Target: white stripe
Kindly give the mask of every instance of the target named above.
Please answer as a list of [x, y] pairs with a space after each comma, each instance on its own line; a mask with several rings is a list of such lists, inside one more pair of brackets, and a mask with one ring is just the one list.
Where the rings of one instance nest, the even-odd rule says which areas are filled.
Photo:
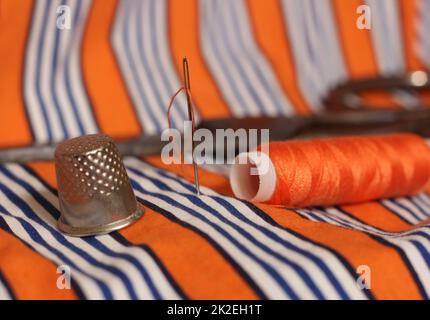
[[381, 203], [394, 212], [400, 216], [407, 221], [413, 224], [416, 224], [420, 222], [417, 218], [414, 217], [411, 213], [404, 209], [399, 206], [399, 205], [392, 201], [384, 199], [385, 200], [381, 200]]
[[309, 220], [317, 222], [321, 222], [318, 219], [314, 218], [312, 214], [310, 214], [304, 210], [295, 210], [295, 212], [299, 215], [304, 217]]
[[417, 197], [423, 201], [426, 205], [429, 210], [429, 216], [430, 214], [430, 199], [428, 195], [424, 192], [423, 192], [421, 193], [417, 196]]
[[321, 64], [326, 67], [325, 74], [326, 79], [328, 79], [324, 94], [327, 94], [327, 89], [347, 79], [347, 73], [339, 38], [338, 37], [338, 31], [335, 22], [336, 20], [333, 14], [332, 4], [329, 0], [322, 1], [318, 0], [318, 1], [313, 0], [314, 9], [321, 20], [321, 25], [318, 25], [318, 29], [322, 33], [322, 37], [318, 37], [320, 38], [318, 49], [322, 51], [326, 47], [326, 56], [320, 55], [323, 59]]
[[60, 124], [60, 116], [59, 112], [56, 108], [52, 95], [51, 82], [52, 71], [51, 67], [53, 58], [53, 54], [55, 42], [56, 22], [56, 9], [62, 3], [58, 0], [54, 0], [49, 2], [49, 6], [48, 8], [49, 12], [47, 21], [43, 21], [44, 33], [42, 48], [41, 71], [40, 82], [41, 92], [48, 114], [49, 120], [48, 124], [52, 130], [52, 137], [53, 141], [58, 141], [63, 140], [65, 136]]
[[[95, 237], [109, 249], [115, 252], [120, 253], [128, 254], [134, 257], [146, 270], [149, 275], [154, 281], [155, 285], [165, 299], [177, 299], [181, 298], [170, 284], [158, 266], [147, 252], [141, 248], [132, 246], [128, 247], [120, 243], [115, 239], [108, 235]], [[122, 271], [129, 277], [133, 285], [137, 295], [141, 299], [153, 298], [149, 288], [144, 280], [135, 266], [123, 258], [111, 257], [103, 253], [96, 250], [87, 243], [78, 238], [70, 237], [66, 237], [69, 241], [79, 247], [84, 247], [86, 252], [107, 264], [118, 267]], [[58, 209], [58, 198], [38, 180], [29, 174], [19, 166], [11, 166], [7, 165], [8, 169], [32, 186], [37, 190], [43, 190], [43, 197]], [[56, 223], [55, 219], [49, 214], [41, 215], [41, 218], [51, 225]]]
[[48, 141], [48, 132], [46, 128], [48, 124], [45, 122], [42, 111], [42, 106], [38, 98], [36, 87], [36, 79], [37, 53], [38, 39], [42, 29], [44, 8], [46, 3], [42, 1], [37, 1], [33, 11], [32, 24], [30, 30], [29, 38], [27, 42], [27, 46], [25, 62], [24, 79], [24, 97], [26, 105], [26, 109], [28, 113], [34, 133], [36, 142], [44, 143]]
[[10, 295], [8, 290], [5, 284], [3, 284], [0, 280], [0, 301], [3, 300], [10, 300], [13, 298]]
[[[230, 8], [223, 5], [225, 9], [224, 17], [230, 17], [225, 20], [230, 23], [230, 30], [229, 35], [235, 36], [232, 45], [233, 49], [241, 56], [249, 54], [249, 59], [239, 59], [247, 72], [248, 77], [253, 85], [253, 90], [261, 92], [259, 95], [266, 108], [270, 108], [266, 112], [273, 115], [281, 113], [278, 108], [282, 107], [282, 114], [292, 113], [293, 108], [285, 96], [275, 75], [268, 62], [258, 48], [252, 32], [249, 19], [246, 13], [247, 12], [243, 0], [227, 2], [232, 6]], [[258, 76], [251, 66], [255, 64], [262, 74], [263, 79], [259, 80]], [[261, 81], [267, 83], [268, 87], [272, 88], [273, 93], [264, 88]], [[239, 29], [235, 31], [233, 20], [238, 22]], [[239, 44], [243, 41], [247, 51], [243, 51]], [[277, 109], [276, 104], [280, 104]]]
[[[223, 3], [203, 0], [200, 2], [201, 14], [201, 38], [203, 53], [220, 89], [225, 96], [236, 116], [264, 114], [274, 115], [291, 113], [293, 108], [282, 90], [270, 65], [256, 45], [243, 1], [239, 1]], [[253, 97], [252, 92], [261, 101], [262, 105]], [[252, 84], [252, 88], [245, 86], [247, 82]]]
[[[317, 86], [316, 88], [319, 95], [322, 96], [325, 92], [325, 86], [328, 79], [327, 74], [327, 68], [330, 64], [326, 62], [329, 58], [326, 54], [325, 50], [325, 46], [328, 46], [328, 44], [324, 44], [323, 32], [316, 24], [317, 22], [312, 15], [313, 5], [310, 1], [304, 1], [300, 9], [303, 13], [302, 19], [301, 23], [305, 26], [302, 28], [302, 32], [307, 33], [311, 47], [310, 48], [308, 42], [308, 49], [312, 51], [311, 56], [309, 56], [310, 61], [309, 64], [313, 64], [316, 69], [319, 75], [318, 76], [321, 80], [317, 82]], [[319, 54], [315, 54], [316, 50], [318, 50]], [[302, 36], [306, 37], [306, 33]], [[320, 44], [323, 43], [323, 46]]]
[[[288, 33], [297, 70], [297, 75], [299, 86], [310, 106], [316, 110], [318, 110], [322, 107], [321, 100], [327, 93], [330, 88], [346, 78], [346, 69], [335, 26], [331, 5], [330, 1], [322, 1], [304, 0], [300, 2], [292, 0], [283, 0], [282, 7], [287, 27], [287, 33]], [[314, 19], [313, 11], [317, 11], [318, 21]]]
[[[401, 21], [398, 2], [390, 0], [367, 0], [367, 3], [370, 7], [372, 11], [372, 27], [371, 29], [372, 41], [376, 56], [380, 73], [387, 76], [400, 73], [405, 72], [406, 66]], [[391, 93], [395, 101], [407, 109], [412, 109], [420, 106], [420, 99], [412, 92], [397, 90], [393, 90]]]
[[84, 86], [83, 79], [81, 72], [81, 63], [80, 59], [83, 34], [87, 18], [89, 14], [92, 1], [82, 0], [81, 8], [76, 26], [72, 26], [71, 32], [73, 32], [72, 43], [69, 54], [70, 64], [69, 72], [70, 72], [72, 94], [75, 99], [79, 115], [82, 122], [85, 134], [95, 133], [98, 129], [92, 113], [92, 108], [88, 100]]
[[[165, 0], [154, 1], [150, 0], [144, 1], [141, 23], [142, 25], [140, 33], [146, 43], [143, 48], [146, 49], [146, 55], [149, 62], [149, 67], [151, 70], [151, 74], [154, 80], [154, 84], [159, 88], [162, 99], [162, 106], [157, 106], [163, 110], [167, 110], [169, 99], [178, 88], [182, 87], [174, 68], [171, 57], [169, 57], [169, 51], [168, 36], [166, 28], [168, 24], [167, 15], [167, 6]], [[179, 127], [183, 120], [183, 117], [186, 113], [186, 101], [184, 93], [176, 98], [175, 102], [177, 105], [172, 110], [171, 115], [174, 126]], [[155, 32], [157, 44], [159, 48], [159, 57], [161, 64], [161, 69], [158, 69], [158, 65], [155, 61], [154, 53], [151, 49], [153, 45], [151, 38]], [[156, 15], [152, 18], [156, 25], [149, 25], [149, 15]], [[164, 74], [168, 82], [165, 84], [160, 74]], [[151, 5], [154, 11], [149, 11]], [[183, 111], [181, 116], [179, 109]], [[192, 66], [190, 66], [192, 72]]]
[[[77, 13], [77, 1], [70, 1], [66, 4], [70, 7], [71, 19], [75, 14], [79, 15], [78, 23], [72, 26], [72, 30], [57, 30], [56, 20], [57, 16], [56, 11], [61, 2], [57, 0], [48, 2], [49, 6], [47, 16], [47, 21], [43, 21], [45, 1], [41, 0], [36, 3], [32, 32], [28, 44], [25, 75], [25, 96], [27, 107], [35, 134], [36, 141], [42, 143], [48, 141], [46, 126], [50, 127], [52, 131], [52, 140], [59, 141], [66, 137], [60, 123], [60, 116], [63, 115], [65, 125], [68, 131], [68, 137], [80, 135], [76, 116], [73, 112], [72, 106], [66, 91], [65, 74], [66, 68], [70, 67], [71, 81], [71, 93], [76, 102], [77, 109], [83, 124], [86, 133], [92, 133], [98, 131], [95, 123], [82, 81], [80, 61], [80, 45], [85, 22], [91, 2], [83, 1], [81, 10]], [[48, 124], [44, 121], [42, 113], [42, 103], [38, 100], [36, 91], [37, 85], [36, 76], [37, 56], [40, 34], [44, 32], [42, 48], [42, 59], [40, 65], [40, 80], [41, 94], [48, 117]], [[57, 67], [55, 71], [52, 67], [57, 32], [59, 36], [58, 38]], [[57, 98], [58, 107], [55, 103], [54, 94]], [[54, 88], [50, 85], [53, 77]]]
[[136, 9], [133, 5], [137, 4], [138, 2], [128, 0], [131, 4], [129, 8], [129, 19], [124, 23], [129, 24], [130, 48], [131, 56], [135, 64], [137, 70], [137, 74], [139, 81], [138, 85], [140, 85], [143, 91], [149, 102], [149, 106], [146, 108], [150, 108], [154, 113], [158, 123], [162, 128], [164, 123], [166, 123], [166, 114], [161, 112], [159, 103], [156, 98], [154, 90], [151, 90], [150, 83], [152, 80], [152, 75], [145, 69], [144, 64], [140, 58], [140, 55], [138, 47], [137, 38], [139, 34], [139, 30], [137, 28], [137, 23], [141, 18]]
[[419, 12], [419, 16], [417, 20], [417, 32], [418, 38], [417, 36], [415, 48], [419, 57], [426, 66], [430, 69], [430, 37], [429, 33], [430, 27], [430, 1], [426, 0], [417, 0], [417, 11]]
[[427, 216], [422, 213], [419, 209], [416, 204], [415, 204], [409, 200], [401, 197], [402, 198], [396, 198], [395, 201], [400, 204], [402, 205], [414, 213], [419, 219], [420, 217], [420, 222], [428, 218]]
[[[73, 42], [73, 36], [76, 31], [73, 22], [70, 30], [66, 29], [56, 31], [59, 32], [58, 59], [58, 67], [55, 73], [54, 89], [62, 112], [67, 120], [65, 123], [70, 138], [80, 134], [76, 116], [73, 112], [72, 104], [67, 94], [65, 75], [65, 71], [67, 64], [68, 56], [70, 52], [70, 48]], [[78, 14], [75, 7], [76, 1], [69, 3], [72, 19], [74, 14]]]
[[[138, 89], [141, 85], [140, 83], [136, 83], [132, 74], [132, 67], [127, 57], [125, 46], [126, 46], [126, 40], [123, 36], [123, 31], [125, 27], [124, 19], [127, 13], [128, 1], [122, 1], [119, 5], [117, 9], [114, 26], [112, 34], [112, 43], [117, 58], [128, 89], [133, 100], [136, 111], [143, 126], [148, 134], [156, 132], [156, 125], [148, 115], [147, 117], [146, 109], [147, 107], [141, 97]], [[127, 36], [130, 37], [130, 32]]]
[[[227, 57], [226, 50], [223, 48], [225, 40], [230, 40], [230, 37], [225, 39], [219, 31], [219, 22], [214, 19], [221, 13], [212, 11], [212, 2], [204, 0], [200, 0], [200, 10], [201, 14], [200, 25], [200, 40], [202, 44], [202, 49], [204, 57], [206, 58], [208, 67], [213, 75], [221, 91], [225, 96], [232, 111], [238, 118], [247, 115], [258, 115], [260, 110], [255, 101], [248, 94], [244, 83], [240, 75], [234, 62]], [[230, 86], [228, 78], [235, 83], [237, 89], [235, 90]], [[218, 46], [219, 56], [214, 49]], [[227, 72], [231, 75], [229, 78]]]
[[[162, 68], [160, 72], [164, 72], [164, 73], [169, 81], [170, 87], [175, 89], [180, 87], [182, 85], [176, 72], [176, 69], [173, 62], [170, 51], [169, 34], [167, 30], [167, 26], [169, 25], [168, 14], [168, 7], [167, 0], [162, 0], [155, 2], [156, 12], [156, 20], [157, 25], [155, 29], [157, 39], [165, 39], [162, 41], [157, 41], [161, 49], [160, 57]], [[182, 109], [182, 110], [186, 110], [186, 99], [184, 95], [178, 97], [178, 107]], [[189, 60], [190, 66], [190, 73], [192, 73], [193, 66], [193, 62]], [[195, 110], [196, 122], [200, 118], [199, 113]], [[191, 87], [193, 84], [193, 79], [191, 79]], [[173, 94], [171, 92], [168, 97], [169, 97]], [[195, 81], [199, 81], [196, 78]]]
[[372, 24], [371, 31], [373, 46], [375, 50], [379, 68], [383, 75], [391, 75], [394, 73], [403, 72], [405, 69], [405, 62], [403, 49], [402, 36], [399, 13], [398, 2], [390, 0], [365, 0], [371, 9], [372, 15]]
[[[417, 207], [419, 210], [419, 207], [423, 209], [422, 210], [421, 212], [425, 217], [423, 220], [430, 218], [430, 207], [426, 201], [420, 196], [422, 195], [418, 195], [411, 197], [411, 203]], [[422, 212], [423, 211], [425, 212]]]
[[[149, 276], [153, 281], [155, 286], [163, 299], [173, 299], [177, 300], [181, 298], [166, 278], [166, 277], [154, 260], [146, 251], [136, 246], [132, 246], [128, 247], [123, 245], [112, 237], [105, 235], [97, 238], [110, 249], [116, 252], [128, 254], [136, 258], [139, 262], [146, 270]], [[136, 290], [140, 299], [153, 298], [150, 294], [146, 283], [142, 284], [143, 279], [140, 279], [140, 275], [135, 276], [131, 275], [131, 280], [133, 284], [136, 284]]]

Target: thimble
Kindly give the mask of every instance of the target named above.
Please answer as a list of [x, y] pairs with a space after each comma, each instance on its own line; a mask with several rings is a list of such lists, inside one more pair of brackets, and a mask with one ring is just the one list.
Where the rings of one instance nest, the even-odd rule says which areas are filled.
[[101, 134], [92, 134], [71, 139], [59, 144], [55, 151], [55, 162], [60, 210], [61, 215], [57, 222], [59, 230], [71, 236], [87, 236], [107, 233], [124, 227], [134, 222], [142, 216], [143, 210], [137, 202], [134, 194], [125, 168], [116, 146], [111, 138]]

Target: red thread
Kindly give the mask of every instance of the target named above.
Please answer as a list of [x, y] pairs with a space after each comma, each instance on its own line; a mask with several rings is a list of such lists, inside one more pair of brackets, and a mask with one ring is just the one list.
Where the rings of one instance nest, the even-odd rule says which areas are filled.
[[171, 116], [170, 114], [173, 103], [178, 94], [183, 90], [186, 90], [187, 93], [190, 98], [191, 104], [191, 114], [192, 128], [193, 132], [195, 128], [195, 123], [194, 110], [192, 102], [191, 94], [190, 90], [189, 90], [184, 87], [180, 87], [171, 98], [168, 106], [167, 113], [168, 128], [171, 129]]
[[[186, 91], [189, 96], [191, 104], [191, 108], [190, 106], [191, 111], [192, 131], [194, 134], [195, 126], [195, 120], [193, 103], [191, 94], [190, 90], [185, 87], [180, 87], [174, 94], [171, 98], [167, 109], [167, 114], [168, 128], [171, 129], [171, 110], [173, 106], [174, 101], [177, 96], [182, 90], [186, 90]], [[184, 173], [184, 165], [181, 161], [180, 169], [182, 173], [183, 175]], [[183, 155], [182, 153], [182, 157], [183, 159]]]
[[270, 143], [269, 155], [276, 172], [276, 188], [267, 203], [295, 207], [302, 207], [318, 205], [332, 205], [353, 203], [391, 197], [411, 195], [424, 190], [430, 182], [430, 148], [421, 137], [411, 134], [397, 134], [384, 136], [360, 136], [299, 141], [278, 142]]

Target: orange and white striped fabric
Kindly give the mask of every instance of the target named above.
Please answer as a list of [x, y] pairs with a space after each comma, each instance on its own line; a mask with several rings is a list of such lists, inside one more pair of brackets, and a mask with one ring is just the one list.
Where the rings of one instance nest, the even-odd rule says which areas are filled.
[[[182, 85], [181, 58], [186, 55], [190, 63], [193, 96], [199, 119], [253, 115], [281, 115], [308, 114], [322, 110], [322, 100], [327, 91], [342, 80], [364, 76], [385, 75], [430, 67], [430, 0], [424, 0], [156, 0], [0, 0], [0, 148], [58, 141], [83, 134], [101, 132], [119, 138], [159, 132], [167, 126], [166, 110], [170, 97]], [[283, 207], [250, 203], [233, 198], [226, 178], [213, 172], [201, 171], [203, 196], [199, 198], [193, 193], [191, 168], [163, 164], [158, 157], [142, 159], [129, 157], [124, 160], [138, 200], [146, 206], [145, 216], [132, 226], [108, 235], [85, 238], [71, 238], [60, 233], [54, 225], [59, 213], [53, 162], [0, 165], [0, 299], [260, 299], [428, 299], [430, 294], [430, 194], [337, 207], [290, 210]], [[368, 4], [372, 13], [372, 30], [361, 30], [356, 27], [357, 6]], [[61, 291], [57, 286], [58, 266], [70, 266], [72, 287]], [[179, 126], [186, 117], [185, 101], [182, 96], [172, 114], [172, 126]], [[70, 28], [60, 29], [56, 25], [61, 5], [69, 10]], [[358, 284], [362, 270], [370, 270], [371, 287], [362, 289]], [[406, 99], [400, 95], [373, 97], [379, 101]]]

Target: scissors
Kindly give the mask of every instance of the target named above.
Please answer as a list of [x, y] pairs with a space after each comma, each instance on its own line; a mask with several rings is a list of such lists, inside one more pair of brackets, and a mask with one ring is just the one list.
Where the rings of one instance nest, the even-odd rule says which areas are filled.
[[[430, 138], [430, 107], [424, 106], [415, 110], [389, 109], [371, 109], [365, 105], [356, 106], [348, 103], [350, 95], [361, 93], [368, 90], [402, 90], [425, 91], [430, 89], [429, 74], [423, 71], [418, 71], [397, 77], [372, 78], [348, 81], [331, 90], [324, 101], [328, 111], [310, 116], [276, 117], [268, 117], [264, 116], [256, 117], [214, 119], [201, 121], [196, 129], [205, 128], [215, 133], [217, 129], [269, 129], [270, 133], [270, 141], [346, 135], [368, 135], [401, 132], [409, 132]], [[148, 156], [160, 154], [167, 142], [161, 141], [161, 135], [146, 135], [126, 140], [116, 141], [119, 152], [124, 156]], [[44, 161], [53, 159], [56, 144], [46, 144], [0, 150], [0, 163], [13, 162]], [[225, 145], [214, 145], [215, 151], [219, 148], [225, 148]], [[235, 151], [239, 150], [236, 143]]]

